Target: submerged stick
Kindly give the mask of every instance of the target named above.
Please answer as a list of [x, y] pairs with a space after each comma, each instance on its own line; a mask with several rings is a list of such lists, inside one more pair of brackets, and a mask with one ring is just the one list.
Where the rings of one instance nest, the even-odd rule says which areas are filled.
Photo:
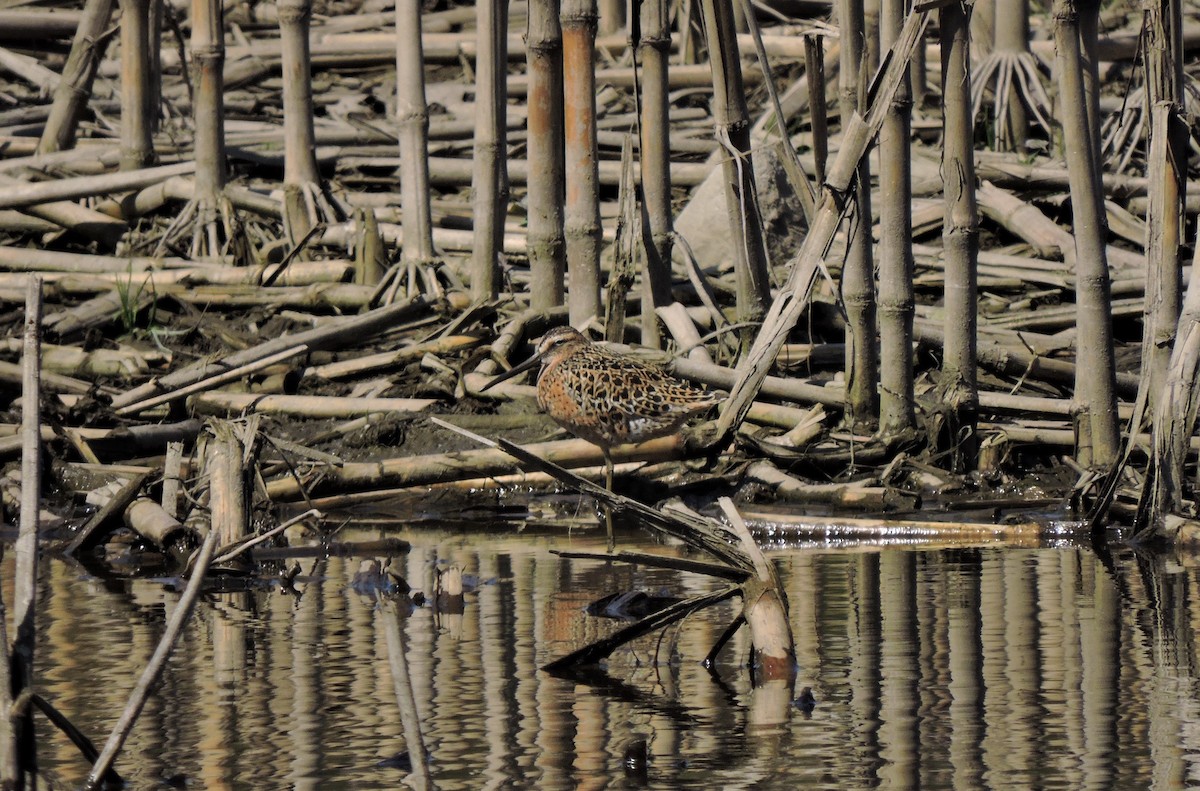
[[84, 783], [84, 789], [94, 789], [111, 766], [133, 727], [158, 679], [183, 628], [191, 614], [195, 600], [198, 596], [217, 542], [217, 530], [210, 530], [197, 556], [192, 575], [154, 653], [142, 673], [126, 706], [87, 778]]

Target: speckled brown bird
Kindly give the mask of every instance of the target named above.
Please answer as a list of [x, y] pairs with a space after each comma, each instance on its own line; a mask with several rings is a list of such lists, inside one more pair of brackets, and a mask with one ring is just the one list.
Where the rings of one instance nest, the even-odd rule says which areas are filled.
[[637, 443], [674, 433], [691, 416], [707, 410], [724, 399], [722, 394], [702, 390], [676, 378], [659, 368], [613, 352], [591, 342], [573, 327], [560, 327], [547, 332], [539, 342], [534, 356], [488, 383], [485, 390], [500, 382], [514, 377], [540, 363], [537, 385], [538, 404], [552, 419], [572, 433], [601, 447], [606, 463], [606, 487], [612, 491], [612, 446], [628, 443]]

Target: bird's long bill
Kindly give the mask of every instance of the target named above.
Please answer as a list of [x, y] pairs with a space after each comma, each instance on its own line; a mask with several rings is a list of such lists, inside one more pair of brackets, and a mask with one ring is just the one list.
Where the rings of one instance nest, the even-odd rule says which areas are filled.
[[480, 389], [480, 392], [485, 391], [500, 383], [516, 377], [539, 364], [541, 360], [540, 356], [535, 355], [504, 373], [497, 376]]

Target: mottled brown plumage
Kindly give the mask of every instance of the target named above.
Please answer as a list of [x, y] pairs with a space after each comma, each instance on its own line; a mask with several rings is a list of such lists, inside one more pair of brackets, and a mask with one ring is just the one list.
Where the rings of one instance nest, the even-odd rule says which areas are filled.
[[[533, 357], [491, 381], [483, 390], [541, 363], [537, 391], [539, 405], [556, 422], [577, 436], [599, 446], [605, 458], [606, 487], [612, 491], [612, 470], [611, 447], [621, 444], [641, 442], [674, 433], [691, 416], [709, 409], [722, 400], [723, 395], [702, 390], [673, 377], [662, 369], [613, 352], [592, 343], [571, 326], [550, 330], [539, 342]], [[612, 544], [611, 514], [608, 521], [610, 548]]]
[[606, 451], [615, 445], [641, 442], [673, 433], [692, 415], [708, 409], [721, 400], [719, 395], [701, 390], [673, 377], [661, 369], [613, 352], [594, 344], [572, 327], [562, 327], [550, 331], [539, 342], [536, 356], [542, 365], [537, 381], [538, 403], [547, 414], [570, 432], [599, 446]]

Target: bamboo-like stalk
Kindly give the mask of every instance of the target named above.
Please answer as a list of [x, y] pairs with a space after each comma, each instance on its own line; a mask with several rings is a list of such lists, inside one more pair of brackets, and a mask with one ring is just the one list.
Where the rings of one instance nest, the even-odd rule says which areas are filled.
[[673, 219], [671, 203], [669, 61], [671, 42], [668, 7], [665, 0], [640, 0], [638, 5], [641, 37], [637, 43], [636, 53], [642, 67], [640, 115], [640, 146], [641, 182], [644, 211], [642, 233], [647, 236], [645, 273], [642, 292], [642, 344], [653, 347], [662, 345], [655, 309], [671, 303], [671, 270]]
[[[1028, 0], [995, 0], [996, 8], [994, 34], [995, 48], [998, 52], [1011, 53], [1014, 57], [1029, 56], [1029, 16], [1030, 8]], [[1004, 117], [994, 119], [997, 127], [996, 142], [999, 150], [1012, 150], [1023, 143], [1029, 135], [1029, 123], [1028, 114], [1020, 96], [1020, 81], [1009, 79], [1007, 111]]]
[[[1185, 488], [1185, 463], [1195, 422], [1197, 371], [1200, 367], [1200, 278], [1195, 278], [1189, 285], [1179, 321], [1179, 326], [1167, 376], [1156, 408], [1158, 416], [1153, 425], [1152, 472], [1141, 494], [1137, 532], [1150, 529], [1164, 534], [1167, 515], [1181, 513]], [[1200, 264], [1200, 236], [1198, 236], [1193, 268]]]
[[312, 7], [311, 0], [277, 0], [281, 45], [283, 123], [284, 131], [284, 216], [287, 235], [292, 244], [296, 244], [309, 232], [316, 218], [308, 209], [305, 193], [320, 181], [315, 151], [316, 146], [313, 122], [309, 37]]
[[[878, 417], [878, 379], [879, 349], [876, 324], [876, 301], [872, 247], [871, 179], [869, 159], [864, 158], [859, 162], [853, 192], [853, 216], [848, 231], [848, 245], [841, 278], [841, 295], [846, 311], [846, 420], [852, 425], [871, 425]], [[841, 62], [839, 74], [839, 98], [843, 120], [860, 109], [860, 102], [865, 102], [862, 78], [868, 57], [863, 0], [839, 0], [837, 7], [842, 37]]]
[[223, 33], [223, 10], [219, 0], [192, 0], [192, 32], [190, 46], [193, 63], [195, 85], [193, 111], [195, 131], [195, 198], [210, 211], [215, 211], [227, 179], [224, 139], [223, 79], [222, 72], [225, 57]]
[[[14, 622], [10, 682], [16, 695], [32, 690], [34, 681], [34, 658], [37, 639], [36, 628], [38, 557], [38, 538], [42, 473], [41, 464], [40, 400], [41, 396], [41, 342], [43, 301], [41, 277], [34, 275], [29, 278], [26, 297], [22, 363], [22, 419], [21, 494], [18, 538], [15, 545], [14, 592]], [[11, 722], [13, 745], [5, 747], [5, 763], [8, 750], [14, 751], [13, 776], [22, 788], [25, 776], [32, 776], [36, 769], [36, 744], [31, 710]]]
[[941, 10], [943, 115], [944, 141], [942, 168], [946, 206], [943, 230], [943, 246], [945, 250], [945, 354], [943, 359], [941, 388], [951, 413], [950, 437], [954, 444], [953, 467], [973, 468], [978, 442], [976, 431], [978, 416], [977, 363], [977, 266], [979, 215], [975, 194], [976, 188], [970, 82], [969, 19], [962, 4], [951, 3]]
[[[436, 258], [432, 237], [428, 152], [429, 118], [425, 92], [424, 63], [421, 36], [421, 0], [399, 0], [396, 4], [397, 116], [399, 127], [401, 170], [401, 196], [403, 223], [405, 233], [402, 258], [410, 267], [410, 275], [417, 265], [431, 262]], [[409, 277], [410, 290], [415, 288], [415, 278]]]
[[1055, 0], [1053, 11], [1061, 115], [1069, 174], [1075, 241], [1077, 283], [1078, 373], [1075, 396], [1080, 406], [1076, 424], [1078, 438], [1077, 461], [1086, 466], [1108, 466], [1116, 460], [1119, 450], [1119, 427], [1116, 410], [1115, 369], [1111, 315], [1111, 290], [1105, 242], [1107, 231], [1098, 163], [1098, 128], [1090, 125], [1086, 92], [1079, 17], [1074, 0]]
[[737, 46], [732, 4], [730, 0], [701, 0], [713, 82], [713, 112], [717, 138], [729, 154], [723, 162], [726, 204], [731, 233], [737, 296], [737, 319], [749, 328], [742, 333], [743, 347], [748, 349], [753, 336], [751, 329], [763, 316], [770, 298], [768, 263], [751, 157], [750, 125]]
[[[880, 132], [880, 190], [879, 291], [878, 300], [880, 351], [879, 419], [881, 433], [886, 436], [907, 433], [916, 427], [912, 348], [915, 299], [913, 287], [913, 267], [911, 196], [911, 156], [910, 139], [912, 106], [909, 79], [903, 79]], [[881, 22], [882, 47], [890, 47], [900, 33], [907, 6], [906, 0], [883, 0]]]
[[498, 295], [500, 278], [499, 262], [504, 250], [504, 223], [508, 202], [508, 183], [506, 172], [507, 135], [506, 122], [507, 85], [506, 81], [508, 0], [482, 0], [477, 5], [476, 112], [474, 146], [474, 168], [472, 176], [474, 233], [470, 281], [472, 298], [478, 302], [493, 299]]
[[602, 240], [598, 186], [598, 162], [596, 118], [594, 52], [597, 21], [596, 0], [565, 0], [562, 5], [563, 77], [565, 156], [565, 208], [564, 231], [569, 282], [568, 311], [570, 324], [578, 327], [600, 314], [600, 252]]
[[805, 74], [808, 90], [815, 165], [814, 176], [816, 184], [823, 182], [828, 158], [828, 133], [825, 71], [824, 66], [824, 37], [808, 33], [805, 37]]
[[849, 190], [860, 159], [864, 157], [871, 141], [882, 126], [886, 106], [890, 104], [903, 76], [907, 72], [913, 50], [922, 40], [932, 6], [926, 6], [910, 14], [899, 37], [891, 49], [871, 106], [865, 119], [854, 115], [844, 127], [842, 145], [824, 183], [818, 209], [802, 245], [791, 264], [791, 274], [767, 314], [750, 353], [739, 364], [736, 379], [719, 418], [715, 443], [727, 440], [735, 427], [741, 423], [769, 372], [781, 347], [803, 313], [845, 209], [841, 196]]
[[528, 241], [531, 276], [530, 305], [535, 309], [548, 309], [563, 303], [564, 293], [565, 250], [563, 205], [564, 165], [563, 143], [562, 38], [557, 0], [534, 0], [529, 3], [527, 56], [529, 88], [528, 101]]
[[1157, 408], [1157, 394], [1163, 393], [1181, 306], [1182, 276], [1181, 246], [1186, 198], [1186, 169], [1180, 165], [1186, 161], [1187, 133], [1181, 102], [1183, 86], [1180, 3], [1170, 0], [1156, 0], [1145, 5], [1147, 46], [1145, 55], [1147, 102], [1151, 119], [1147, 160], [1147, 177], [1150, 185], [1148, 209], [1146, 215], [1146, 302], [1143, 320], [1142, 371], [1146, 392], [1152, 396], [1146, 403], [1152, 416]]
[[121, 20], [121, 170], [134, 170], [142, 168], [151, 163], [154, 154], [151, 119], [153, 109], [150, 94], [149, 52], [151, 48], [149, 21], [149, 0], [123, 0]]
[[38, 144], [38, 153], [43, 154], [73, 148], [79, 116], [91, 93], [93, 81], [103, 53], [102, 38], [112, 16], [115, 0], [87, 0], [59, 84], [55, 90], [53, 103]]
[[229, 421], [212, 418], [207, 427], [208, 433], [204, 456], [204, 467], [209, 479], [209, 507], [211, 515], [211, 531], [217, 533], [219, 545], [223, 547], [236, 543], [245, 537], [249, 523], [249, 501], [247, 496], [246, 465], [243, 460], [247, 452], [244, 446], [255, 442], [253, 437], [244, 443], [238, 429]]

